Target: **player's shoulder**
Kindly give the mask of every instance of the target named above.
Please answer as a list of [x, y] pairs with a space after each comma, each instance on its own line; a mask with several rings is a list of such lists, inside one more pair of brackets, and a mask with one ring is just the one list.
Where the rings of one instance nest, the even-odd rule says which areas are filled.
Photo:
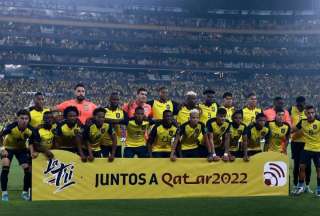
[[208, 124], [210, 124], [216, 122], [218, 120], [216, 118], [212, 118], [208, 120], [207, 123]]
[[10, 123], [3, 128], [3, 130], [8, 131], [10, 131], [14, 128], [18, 126], [18, 123], [17, 122], [14, 122]]

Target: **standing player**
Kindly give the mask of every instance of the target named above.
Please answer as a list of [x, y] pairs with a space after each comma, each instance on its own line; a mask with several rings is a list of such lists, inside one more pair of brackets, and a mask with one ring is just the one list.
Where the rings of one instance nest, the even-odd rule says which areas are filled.
[[[181, 125], [172, 146], [170, 158], [172, 162], [176, 160], [176, 154], [178, 145], [179, 143], [179, 147], [180, 156], [186, 158], [195, 158], [199, 157], [199, 153], [198, 148], [200, 138], [205, 140], [205, 144], [208, 145], [206, 130], [205, 126], [204, 124], [200, 122], [200, 113], [198, 109], [194, 109], [190, 111], [189, 117], [189, 121], [188, 121]], [[211, 154], [208, 156], [208, 160], [212, 160], [211, 156], [213, 155]]]
[[97, 158], [101, 157], [101, 147], [106, 144], [109, 140], [112, 140], [112, 142], [110, 154], [107, 155], [109, 161], [111, 162], [114, 160], [116, 152], [117, 144], [117, 138], [114, 130], [111, 124], [110, 123], [106, 123], [105, 120], [106, 110], [103, 108], [96, 108], [93, 113], [94, 118], [93, 118], [92, 122], [86, 125], [83, 134], [86, 145], [88, 149], [88, 160], [93, 162], [94, 158]]
[[137, 93], [136, 100], [123, 105], [123, 110], [127, 113], [129, 118], [130, 118], [134, 117], [135, 111], [137, 107], [142, 107], [144, 110], [144, 114], [146, 118], [151, 118], [152, 116], [152, 109], [150, 105], [146, 103], [147, 101], [147, 90], [143, 88], [139, 88], [137, 91]]
[[247, 105], [242, 109], [243, 115], [243, 123], [247, 126], [255, 122], [256, 116], [257, 114], [262, 112], [263, 111], [259, 108], [257, 108], [257, 97], [255, 93], [250, 93], [247, 98]]
[[228, 92], [225, 92], [223, 95], [223, 102], [221, 107], [225, 109], [226, 109], [227, 113], [226, 119], [231, 122], [232, 120], [232, 116], [235, 111], [235, 107], [233, 105], [233, 97], [232, 93]]
[[30, 124], [33, 128], [36, 128], [43, 123], [43, 116], [45, 112], [49, 111], [49, 109], [48, 108], [44, 108], [44, 102], [45, 100], [43, 94], [39, 92], [37, 92], [34, 97], [33, 102], [34, 100], [34, 106], [33, 106], [29, 108], [29, 112], [31, 117]]
[[243, 136], [244, 146], [243, 145], [245, 155], [252, 156], [258, 153], [262, 152], [261, 142], [262, 143], [268, 143], [268, 140], [270, 136], [270, 130], [266, 124], [266, 118], [264, 114], [262, 113], [258, 113], [255, 118], [256, 118], [256, 122], [247, 127], [246, 131], [245, 131]]
[[84, 154], [82, 148], [82, 125], [78, 118], [79, 116], [79, 112], [76, 107], [72, 106], [65, 108], [63, 113], [64, 119], [64, 121], [63, 121], [57, 125], [56, 134], [56, 144], [57, 148], [64, 150], [69, 151], [73, 153], [78, 153], [82, 161], [82, 162], [86, 162], [87, 158]]
[[24, 178], [23, 191], [21, 195], [22, 199], [29, 200], [30, 198], [28, 191], [31, 186], [31, 170], [29, 169], [29, 165], [31, 161], [29, 151], [27, 146], [27, 142], [33, 145], [36, 134], [35, 129], [29, 125], [30, 119], [30, 113], [26, 110], [20, 110], [17, 114], [17, 121], [8, 125], [4, 129], [0, 134], [0, 140], [1, 158], [2, 164], [1, 179], [2, 201], [8, 201], [9, 199], [7, 190], [8, 178], [11, 162], [14, 155], [18, 161], [24, 172]]
[[288, 123], [284, 122], [285, 111], [282, 109], [278, 108], [274, 111], [276, 111], [276, 115], [275, 120], [268, 123], [268, 126], [270, 130], [270, 137], [265, 144], [264, 149], [266, 151], [270, 151], [279, 152], [285, 154], [287, 154], [287, 146], [289, 141], [290, 135], [290, 126]]
[[203, 94], [206, 97], [204, 103], [200, 103], [199, 105], [200, 111], [201, 109], [200, 121], [204, 124], [206, 124], [209, 119], [217, 117], [216, 116], [216, 115], [219, 105], [215, 102], [214, 97], [215, 91], [208, 89], [203, 92]]
[[186, 100], [184, 104], [181, 107], [177, 115], [177, 121], [179, 125], [181, 125], [189, 121], [190, 115], [190, 111], [197, 108], [197, 95], [195, 92], [191, 91], [190, 91], [186, 93]]
[[150, 156], [150, 157], [159, 158], [169, 158], [170, 156], [172, 144], [176, 135], [177, 129], [177, 128], [173, 123], [173, 115], [172, 111], [166, 109], [163, 113], [163, 117], [162, 121], [154, 126], [151, 131], [149, 135], [149, 138], [147, 143]]
[[157, 101], [156, 99], [151, 101], [147, 102], [152, 108], [152, 112], [153, 118], [154, 121], [159, 122], [163, 119], [163, 113], [165, 110], [169, 110], [174, 113], [173, 114], [173, 115], [177, 115], [178, 111], [178, 107], [179, 105], [175, 102], [171, 100], [168, 99], [168, 89], [165, 87], [161, 87], [159, 90], [159, 98]]
[[306, 164], [310, 164], [312, 159], [316, 168], [317, 176], [317, 184], [316, 195], [320, 197], [320, 120], [316, 119], [316, 114], [314, 106], [306, 106], [305, 111], [307, 119], [304, 119], [299, 122], [294, 130], [299, 133], [301, 133], [305, 142], [304, 150], [302, 151], [300, 165], [299, 181], [298, 186], [294, 192], [295, 195], [299, 195], [305, 191], [305, 187], [304, 183], [306, 175]]
[[[128, 116], [119, 105], [119, 95], [117, 92], [113, 92], [110, 96], [109, 101], [110, 102], [109, 106], [105, 107], [106, 112], [105, 119], [106, 117], [106, 122], [111, 123], [112, 123], [115, 130], [116, 135], [117, 139], [117, 144], [115, 157], [121, 158], [122, 156], [122, 144], [125, 140], [125, 129], [123, 125], [119, 124], [120, 122], [126, 120], [124, 119], [128, 119]], [[103, 157], [107, 157], [111, 154], [112, 150], [112, 145], [113, 141], [111, 139], [107, 138], [106, 139], [106, 143], [102, 144], [101, 147], [101, 152], [103, 156]]]
[[[221, 156], [224, 161], [228, 161], [229, 159], [229, 139], [230, 137], [229, 132], [229, 128], [230, 124], [228, 120], [226, 120], [226, 116], [227, 112], [224, 108], [219, 108], [217, 112], [216, 118], [213, 118], [208, 121], [207, 122], [208, 135], [209, 145], [209, 151], [213, 152], [213, 157], [219, 159]], [[234, 160], [233, 156], [230, 161]]]
[[266, 117], [267, 121], [274, 121], [276, 116], [276, 110], [284, 110], [284, 114], [283, 118], [285, 123], [289, 124], [291, 127], [291, 119], [288, 111], [284, 109], [284, 101], [282, 97], [275, 97], [273, 102], [273, 106], [268, 108], [265, 111], [264, 109], [264, 113]]
[[138, 106], [135, 110], [134, 116], [135, 117], [128, 120], [124, 120], [124, 121], [120, 123], [126, 125], [127, 138], [126, 139], [126, 145], [124, 151], [124, 158], [132, 158], [136, 155], [140, 158], [144, 158], [148, 157], [148, 152], [146, 144], [146, 141], [145, 137], [150, 126], [149, 120], [148, 122], [144, 120], [145, 116], [145, 112], [144, 108]]
[[230, 136], [229, 141], [230, 139], [229, 149], [230, 153], [229, 154], [229, 160], [233, 161], [232, 160], [234, 156], [237, 158], [243, 157], [244, 162], [249, 160], [247, 153], [246, 151], [245, 154], [242, 154], [242, 147], [241, 138], [246, 130], [246, 126], [242, 123], [243, 118], [241, 110], [235, 111], [232, 116], [232, 121], [229, 128], [229, 132]]
[[[293, 167], [293, 175], [294, 191], [296, 188], [298, 183], [299, 171], [300, 162], [301, 158], [300, 157], [304, 148], [305, 144], [301, 133], [293, 133], [291, 139], [291, 148], [292, 158], [294, 162]], [[293, 128], [295, 128], [298, 123], [303, 119], [307, 118], [305, 114], [305, 98], [301, 96], [300, 96], [296, 98], [296, 105], [291, 107], [289, 110], [290, 116], [291, 114]], [[305, 189], [307, 193], [312, 193], [312, 192], [309, 186], [311, 177], [311, 163], [307, 164], [306, 165], [305, 171], [306, 173], [305, 183], [306, 185]]]
[[76, 107], [79, 113], [79, 119], [82, 124], [85, 124], [88, 119], [92, 117], [93, 111], [95, 108], [96, 110], [96, 105], [93, 103], [85, 99], [85, 95], [86, 91], [85, 90], [85, 86], [82, 84], [77, 84], [74, 89], [75, 99], [68, 100], [56, 106], [56, 109], [61, 112], [62, 112], [68, 107], [72, 106]]

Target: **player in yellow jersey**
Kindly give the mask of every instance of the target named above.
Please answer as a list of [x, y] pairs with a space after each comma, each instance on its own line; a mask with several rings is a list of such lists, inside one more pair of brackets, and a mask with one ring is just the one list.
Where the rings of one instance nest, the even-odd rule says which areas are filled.
[[114, 129], [110, 123], [106, 123], [105, 120], [106, 110], [103, 108], [96, 108], [93, 113], [93, 120], [89, 123], [85, 125], [85, 128], [83, 133], [83, 137], [87, 147], [88, 153], [88, 160], [93, 162], [94, 158], [99, 158], [102, 156], [101, 151], [101, 146], [106, 143], [110, 140], [112, 141], [111, 150], [109, 155], [107, 155], [109, 161], [111, 162], [114, 160], [116, 152], [117, 144], [117, 140], [116, 135]]
[[221, 107], [225, 109], [226, 109], [227, 113], [226, 119], [231, 122], [232, 120], [232, 116], [235, 111], [235, 107], [233, 105], [233, 97], [232, 93], [228, 92], [225, 92], [223, 95], [223, 100], [222, 105]]
[[63, 110], [64, 121], [60, 122], [57, 126], [55, 139], [57, 148], [79, 154], [80, 157], [82, 162], [86, 162], [87, 158], [84, 153], [82, 147], [83, 147], [82, 136], [82, 129], [83, 131], [82, 125], [78, 118], [79, 116], [79, 112], [77, 108], [73, 106], [70, 106]]
[[227, 111], [223, 108], [219, 108], [217, 112], [216, 118], [213, 118], [208, 121], [206, 126], [208, 131], [209, 151], [210, 152], [212, 152], [214, 161], [218, 161], [221, 156], [224, 161], [228, 161], [229, 159], [229, 138], [230, 140], [229, 131], [230, 123], [227, 119], [226, 121], [226, 117]]
[[[293, 162], [293, 179], [294, 187], [297, 187], [298, 182], [300, 161], [300, 157], [305, 145], [303, 138], [301, 133], [292, 133], [291, 142], [291, 151]], [[302, 96], [300, 96], [296, 98], [296, 105], [291, 107], [289, 110], [290, 115], [292, 120], [292, 124], [293, 128], [303, 119], [306, 119], [305, 110], [306, 99]], [[309, 186], [311, 177], [311, 163], [307, 164], [306, 165], [306, 175], [305, 182], [306, 186], [305, 188], [306, 192], [311, 193], [313, 193], [312, 192]]]
[[261, 145], [264, 141], [264, 143], [268, 142], [268, 140], [270, 136], [270, 130], [266, 124], [266, 118], [264, 114], [263, 113], [259, 113], [255, 116], [256, 122], [247, 127], [247, 128], [243, 135], [243, 142], [244, 154], [250, 156], [252, 156], [258, 153], [262, 152], [262, 147]]
[[243, 157], [243, 161], [248, 161], [248, 155], [242, 153], [243, 148], [242, 147], [242, 143], [241, 138], [246, 130], [246, 126], [242, 123], [243, 118], [241, 110], [238, 110], [233, 113], [232, 117], [232, 121], [229, 128], [229, 136], [230, 134], [229, 143], [229, 160], [231, 161], [235, 158], [233, 157], [239, 158]]
[[216, 114], [219, 106], [215, 101], [214, 97], [215, 91], [208, 89], [203, 92], [203, 95], [205, 95], [205, 99], [204, 103], [200, 103], [199, 106], [200, 111], [201, 109], [200, 117], [200, 121], [204, 124], [206, 124], [209, 119], [217, 117], [216, 116]]
[[168, 99], [168, 90], [166, 87], [163, 87], [159, 88], [159, 97], [158, 101], [157, 99], [150, 101], [146, 102], [152, 107], [152, 119], [156, 122], [160, 122], [163, 118], [163, 113], [165, 110], [169, 110], [174, 114], [172, 115], [177, 115], [179, 106], [179, 104], [172, 100]]
[[197, 99], [197, 94], [195, 93], [196, 92], [190, 91], [186, 93], [186, 98], [185, 103], [181, 105], [179, 111], [177, 115], [177, 121], [178, 125], [181, 125], [189, 121], [190, 115], [190, 111], [194, 109], [198, 108]]
[[44, 153], [47, 158], [50, 159], [54, 157], [53, 153], [51, 151], [54, 147], [55, 146], [54, 141], [56, 126], [57, 126], [54, 122], [54, 117], [52, 112], [50, 111], [46, 111], [43, 115], [43, 124], [39, 125], [40, 126], [36, 129], [37, 131], [36, 138], [34, 144], [29, 144], [31, 155], [33, 159], [37, 157], [38, 156], [38, 152], [40, 152]]
[[150, 157], [159, 158], [169, 158], [170, 156], [172, 144], [176, 136], [177, 128], [173, 123], [173, 115], [172, 111], [166, 109], [163, 113], [163, 118], [161, 122], [156, 124], [152, 129], [149, 135], [149, 137], [147, 143]]
[[17, 121], [10, 124], [3, 129], [0, 134], [0, 146], [2, 167], [1, 176], [2, 201], [8, 201], [9, 199], [7, 190], [8, 178], [11, 162], [14, 156], [15, 156], [24, 171], [24, 178], [23, 191], [21, 195], [24, 200], [29, 200], [30, 198], [28, 191], [31, 186], [31, 171], [29, 167], [31, 160], [30, 155], [27, 144], [28, 143], [33, 145], [36, 134], [36, 130], [29, 125], [30, 119], [30, 113], [26, 110], [20, 110], [17, 114]]
[[[176, 160], [176, 154], [178, 150], [180, 157], [187, 158], [195, 158], [199, 157], [199, 153], [198, 148], [200, 137], [203, 137], [205, 141], [205, 144], [208, 145], [206, 130], [205, 125], [201, 122], [200, 121], [200, 112], [198, 109], [194, 109], [190, 111], [189, 117], [189, 121], [188, 121], [180, 126], [179, 128], [172, 146], [170, 158], [171, 162]], [[176, 148], [179, 147], [179, 149]]]
[[284, 109], [278, 108], [274, 111], [276, 111], [276, 116], [274, 121], [272, 121], [268, 122], [268, 126], [270, 130], [270, 137], [265, 144], [264, 149], [266, 151], [272, 151], [287, 154], [287, 147], [290, 137], [290, 125], [284, 121], [284, 117], [285, 113]]
[[[126, 112], [120, 107], [119, 103], [120, 99], [119, 97], [119, 93], [115, 92], [112, 92], [109, 98], [109, 104], [106, 108], [105, 106], [106, 113], [105, 117], [107, 123], [112, 123], [115, 130], [116, 135], [117, 139], [117, 144], [115, 157], [120, 158], [122, 157], [122, 144], [124, 143], [125, 139], [125, 127], [119, 123], [124, 120], [129, 118]], [[111, 154], [112, 150], [112, 140], [107, 138], [107, 142], [101, 145], [101, 152], [103, 156], [103, 157], [107, 157]]]
[[30, 123], [30, 125], [34, 128], [36, 128], [43, 123], [43, 113], [50, 110], [48, 108], [44, 108], [45, 99], [43, 94], [39, 92], [37, 92], [34, 97], [33, 102], [34, 102], [34, 106], [30, 107], [29, 110], [31, 118]]
[[262, 112], [263, 111], [259, 108], [257, 108], [257, 97], [255, 93], [250, 93], [247, 98], [247, 105], [242, 109], [243, 115], [243, 123], [247, 126], [255, 122], [256, 116], [257, 114]]
[[149, 121], [145, 121], [144, 110], [144, 108], [138, 106], [135, 110], [133, 118], [123, 120], [123, 121], [119, 123], [122, 124], [126, 125], [126, 130], [127, 134], [124, 152], [124, 158], [132, 158], [136, 155], [140, 158], [145, 158], [149, 156], [146, 144], [146, 135], [150, 125]]
[[304, 149], [301, 155], [300, 167], [299, 178], [299, 182], [297, 187], [293, 194], [298, 195], [305, 191], [305, 184], [304, 186], [306, 164], [310, 163], [312, 159], [316, 169], [317, 175], [317, 184], [316, 195], [320, 197], [320, 121], [316, 117], [316, 113], [315, 108], [311, 105], [305, 106], [305, 111], [307, 119], [303, 119], [298, 123], [294, 129], [294, 131], [302, 134], [305, 144]]

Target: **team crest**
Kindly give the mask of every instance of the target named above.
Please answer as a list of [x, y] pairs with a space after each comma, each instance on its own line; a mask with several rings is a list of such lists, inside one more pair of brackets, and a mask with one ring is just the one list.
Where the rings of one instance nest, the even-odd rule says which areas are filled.
[[106, 131], [106, 129], [105, 128], [101, 128], [100, 131], [103, 135]]
[[84, 107], [84, 111], [89, 111], [89, 104], [84, 104], [83, 109]]
[[169, 133], [170, 136], [173, 136], [173, 131], [170, 130]]
[[315, 123], [313, 126], [313, 129], [317, 130], [315, 129], [317, 129], [317, 125]]
[[170, 105], [168, 103], [166, 106], [166, 110], [170, 110]]
[[118, 118], [120, 118], [120, 113], [116, 113], [116, 118], [120, 119]]
[[286, 130], [283, 128], [282, 130], [281, 128], [281, 133], [284, 134]]
[[262, 131], [261, 134], [261, 136], [265, 136], [266, 134], [266, 132]]

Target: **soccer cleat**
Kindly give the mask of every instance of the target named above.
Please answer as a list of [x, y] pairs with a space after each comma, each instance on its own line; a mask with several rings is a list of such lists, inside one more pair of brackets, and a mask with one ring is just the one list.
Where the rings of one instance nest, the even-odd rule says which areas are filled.
[[26, 201], [29, 201], [30, 200], [29, 193], [25, 191], [23, 191], [21, 195], [21, 198]]
[[303, 193], [304, 191], [304, 187], [298, 187], [293, 191], [293, 195], [296, 196], [297, 196]]
[[7, 201], [5, 202], [9, 201], [8, 193], [2, 193], [2, 201]]
[[306, 185], [304, 189], [304, 193], [308, 193], [313, 194], [313, 192], [310, 187], [309, 185]]

